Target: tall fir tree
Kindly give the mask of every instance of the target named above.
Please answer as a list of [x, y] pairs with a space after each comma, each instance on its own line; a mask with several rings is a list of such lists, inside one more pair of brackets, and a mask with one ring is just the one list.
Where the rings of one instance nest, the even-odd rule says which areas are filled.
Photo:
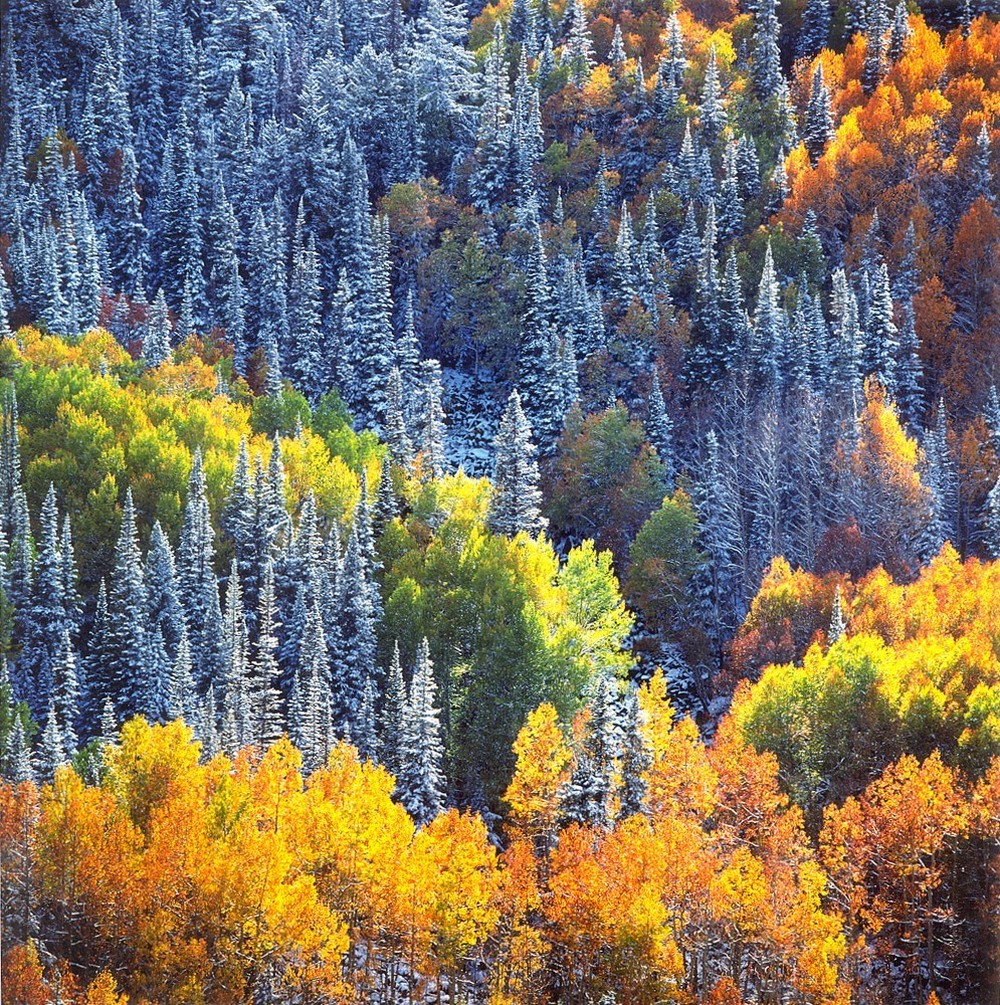
[[536, 447], [532, 441], [531, 428], [522, 408], [519, 392], [515, 388], [511, 393], [501, 420], [495, 443], [495, 455], [488, 523], [495, 533], [511, 536], [523, 531], [533, 535], [543, 530], [547, 523], [541, 513], [542, 495], [539, 486], [539, 470], [535, 459]]
[[397, 796], [418, 826], [426, 825], [444, 808], [445, 780], [442, 767], [444, 751], [441, 732], [440, 711], [436, 706], [437, 692], [427, 638], [420, 643], [405, 710], [401, 741], [401, 760], [397, 784]]

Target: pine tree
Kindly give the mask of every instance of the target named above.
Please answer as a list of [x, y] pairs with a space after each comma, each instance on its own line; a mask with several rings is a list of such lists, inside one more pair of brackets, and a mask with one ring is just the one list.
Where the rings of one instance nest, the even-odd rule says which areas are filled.
[[796, 57], [813, 57], [828, 45], [831, 25], [831, 0], [807, 0], [803, 13], [802, 24], [796, 40]]
[[653, 760], [652, 751], [644, 733], [636, 686], [631, 686], [625, 694], [623, 705], [623, 725], [621, 741], [621, 782], [620, 803], [618, 815], [621, 820], [646, 811], [647, 790], [645, 776]]
[[568, 819], [587, 825], [602, 827], [610, 827], [615, 768], [621, 746], [621, 733], [614, 680], [605, 672], [595, 682], [593, 698], [590, 703], [590, 719], [587, 733], [577, 753], [576, 765], [564, 795], [563, 808]]
[[427, 638], [420, 643], [406, 707], [401, 739], [401, 761], [397, 784], [397, 796], [418, 826], [425, 825], [441, 812], [444, 804], [445, 781], [442, 769], [443, 747], [441, 735], [440, 712], [436, 706], [436, 687]]
[[413, 449], [406, 423], [402, 374], [399, 368], [395, 367], [390, 371], [386, 398], [387, 402], [384, 429], [384, 437], [394, 463], [410, 470], [413, 460]]
[[46, 724], [42, 732], [35, 759], [35, 773], [42, 782], [51, 782], [57, 769], [67, 763], [68, 757], [63, 737], [54, 711], [50, 705], [46, 719]]
[[26, 694], [35, 715], [41, 715], [52, 699], [53, 676], [54, 668], [59, 657], [63, 631], [69, 627], [63, 600], [63, 576], [58, 529], [58, 513], [54, 486], [50, 483], [40, 514], [40, 535], [33, 570], [30, 602], [18, 612], [18, 622], [25, 621], [21, 635], [24, 642], [23, 661], [30, 676], [30, 687]]
[[196, 450], [189, 479], [178, 561], [178, 581], [195, 668], [196, 684], [203, 693], [210, 681], [216, 684], [216, 699], [223, 688], [221, 681], [224, 663], [222, 643], [222, 616], [214, 567], [215, 550], [214, 537], [201, 452]]
[[713, 145], [727, 125], [727, 116], [724, 104], [717, 62], [716, 49], [714, 43], [711, 48], [705, 74], [700, 107], [700, 115], [702, 127], [707, 143]]
[[277, 364], [278, 374], [269, 374], [280, 385], [280, 352], [287, 349], [289, 341], [289, 330], [285, 260], [285, 248], [286, 242], [281, 209], [276, 198], [269, 217], [266, 221], [262, 210], [258, 208], [250, 235], [248, 267], [250, 286], [256, 293], [251, 302], [248, 321], [256, 346], [271, 354], [267, 360], [270, 370]]
[[867, 5], [866, 30], [866, 46], [862, 77], [862, 83], [866, 94], [870, 94], [882, 80], [888, 69], [886, 38], [888, 19], [885, 0], [869, 0]]
[[166, 717], [169, 722], [179, 718], [185, 718], [189, 723], [193, 722], [197, 702], [194, 683], [192, 658], [186, 628], [182, 624], [181, 633], [171, 671], [166, 706]]
[[783, 79], [781, 69], [781, 57], [778, 42], [780, 30], [776, 9], [776, 0], [760, 0], [755, 20], [753, 72], [758, 94], [763, 101], [768, 101], [778, 94]]
[[2, 774], [5, 779], [15, 786], [25, 782], [34, 780], [34, 772], [31, 756], [31, 750], [22, 715], [15, 715], [9, 738]]
[[843, 609], [843, 600], [840, 586], [838, 585], [835, 590], [833, 605], [830, 624], [828, 631], [828, 641], [831, 646], [838, 641], [846, 634], [847, 624]]
[[144, 570], [148, 604], [149, 626], [158, 628], [169, 654], [176, 654], [181, 636], [185, 629], [184, 614], [178, 595], [174, 556], [168, 540], [157, 519], [152, 530]]
[[871, 300], [866, 320], [864, 336], [864, 363], [867, 374], [876, 376], [889, 393], [894, 395], [897, 387], [896, 361], [899, 356], [898, 330], [893, 317], [893, 307], [887, 269], [884, 262], [880, 262], [875, 271], [871, 291]]
[[148, 609], [148, 599], [136, 525], [136, 515], [130, 488], [126, 494], [119, 535], [115, 550], [114, 566], [107, 598], [106, 640], [107, 652], [103, 655], [109, 664], [107, 675], [108, 692], [101, 696], [111, 698], [118, 718], [123, 721], [146, 710], [146, 679], [149, 657], [146, 617]]
[[13, 307], [13, 298], [5, 274], [5, 270], [0, 269], [0, 340], [12, 337], [13, 333], [9, 323], [9, 314]]
[[769, 240], [767, 247], [758, 292], [751, 350], [755, 371], [763, 386], [780, 389], [783, 375], [781, 366], [785, 351], [785, 318], [779, 302], [779, 288]]
[[296, 387], [313, 401], [327, 388], [323, 367], [322, 352], [320, 266], [314, 237], [310, 237], [305, 247], [295, 247], [289, 291], [289, 348], [287, 372]]
[[67, 752], [71, 754], [78, 750], [79, 742], [75, 726], [79, 715], [81, 690], [77, 669], [77, 658], [70, 636], [68, 627], [64, 626], [61, 632], [57, 654], [53, 669], [53, 679], [51, 693], [51, 707], [59, 725]]
[[236, 716], [237, 739], [242, 740], [246, 724], [245, 709], [240, 708], [241, 703], [245, 706], [248, 668], [248, 637], [237, 563], [235, 557], [231, 563], [228, 581], [226, 585], [225, 604], [222, 627], [222, 641], [224, 660], [223, 684], [224, 688], [223, 700], [227, 709], [233, 710]]
[[803, 134], [803, 139], [814, 163], [817, 161], [834, 134], [832, 113], [829, 90], [824, 79], [822, 62], [818, 61], [813, 76], [809, 100], [806, 107]]
[[467, 16], [464, 3], [453, 0], [427, 0], [426, 11], [415, 20], [417, 42], [413, 56], [413, 71], [420, 149], [427, 163], [428, 172], [443, 177], [451, 163], [454, 143], [469, 140], [475, 125], [474, 97], [476, 92], [472, 53], [466, 48]]
[[562, 423], [560, 386], [553, 351], [553, 333], [550, 316], [553, 296], [547, 273], [545, 254], [537, 218], [531, 222], [531, 245], [525, 272], [525, 296], [524, 311], [520, 320], [521, 331], [517, 372], [518, 386], [529, 404], [528, 417], [533, 431], [544, 450], [558, 433]]
[[992, 157], [990, 131], [984, 121], [977, 135], [972, 167], [972, 183], [970, 195], [970, 202], [976, 198], [982, 198], [992, 203], [995, 199], [996, 172], [992, 165]]
[[543, 530], [547, 522], [541, 514], [542, 495], [539, 486], [539, 473], [535, 457], [536, 449], [531, 438], [531, 430], [522, 408], [518, 391], [513, 389], [500, 422], [499, 431], [495, 441], [495, 457], [493, 475], [493, 484], [488, 521], [491, 529], [495, 533], [513, 536], [522, 531], [534, 535]]
[[673, 428], [673, 424], [667, 412], [658, 375], [658, 371], [654, 368], [650, 391], [647, 403], [647, 417], [646, 424], [648, 436], [664, 468], [664, 478], [668, 493], [672, 492], [676, 476], [676, 461]]
[[241, 578], [246, 578], [255, 559], [253, 548], [254, 502], [248, 447], [244, 436], [240, 441], [229, 490], [220, 517], [220, 528], [232, 543], [234, 553], [239, 563]]
[[437, 360], [429, 359], [421, 363], [422, 377], [422, 413], [420, 423], [420, 439], [421, 469], [426, 477], [439, 478], [443, 476], [446, 466], [445, 437], [446, 437], [445, 414], [442, 403], [441, 369]]
[[896, 380], [896, 389], [895, 394], [900, 416], [913, 431], [919, 429], [922, 423], [924, 407], [922, 387], [922, 365], [920, 357], [920, 340], [916, 331], [913, 304], [908, 302], [903, 311], [903, 325], [899, 335], [894, 371]]
[[149, 367], [155, 367], [171, 358], [171, 325], [163, 288], [158, 290], [150, 309], [149, 317], [142, 349], [142, 358]]
[[582, 0], [570, 0], [568, 8], [569, 27], [561, 65], [568, 67], [571, 81], [580, 88], [585, 84], [594, 65], [593, 43]]
[[888, 49], [888, 57], [893, 62], [898, 61], [904, 53], [907, 42], [910, 36], [909, 15], [906, 0], [898, 0], [894, 11], [893, 20]]
[[378, 759], [379, 745], [376, 727], [375, 688], [372, 678], [368, 678], [364, 683], [360, 707], [356, 727], [352, 734], [352, 741], [362, 759], [377, 763]]
[[990, 442], [996, 454], [1000, 455], [1000, 389], [994, 384], [990, 387], [983, 415], [990, 437]]
[[275, 598], [273, 567], [268, 559], [264, 568], [257, 620], [258, 628], [256, 643], [256, 653], [250, 665], [247, 683], [247, 700], [249, 712], [249, 740], [263, 749], [280, 737], [282, 730], [282, 696], [278, 685], [280, 670], [275, 654], [278, 646], [278, 625]]
[[380, 722], [380, 740], [381, 762], [389, 772], [398, 778], [403, 768], [403, 732], [406, 719], [406, 691], [403, 675], [398, 641], [394, 643], [392, 659], [388, 670], [385, 694]]

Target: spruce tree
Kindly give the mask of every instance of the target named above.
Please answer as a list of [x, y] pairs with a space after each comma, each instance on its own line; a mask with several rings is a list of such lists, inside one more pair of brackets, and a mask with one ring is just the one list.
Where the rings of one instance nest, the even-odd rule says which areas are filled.
[[35, 760], [34, 771], [41, 782], [51, 782], [57, 769], [67, 763], [68, 757], [64, 739], [54, 709], [50, 706], [46, 719], [46, 724], [41, 734], [39, 743], [35, 753]]
[[403, 747], [403, 731], [406, 718], [406, 690], [403, 674], [398, 641], [396, 641], [387, 675], [385, 694], [380, 721], [380, 742], [381, 762], [388, 772], [398, 778], [402, 770], [404, 754]]
[[437, 692], [427, 639], [423, 638], [419, 646], [416, 663], [406, 705], [401, 740], [401, 760], [397, 783], [397, 796], [418, 826], [426, 825], [440, 813], [444, 805], [445, 783], [442, 766], [444, 752], [441, 734], [440, 711], [436, 706]]
[[148, 601], [131, 489], [126, 494], [119, 535], [115, 550], [114, 566], [107, 598], [106, 638], [100, 645], [108, 647], [104, 657], [108, 662], [107, 677], [108, 692], [100, 697], [111, 697], [118, 719], [122, 721], [146, 711], [146, 680], [149, 658], [147, 619]]
[[422, 377], [422, 411], [420, 423], [420, 439], [421, 469], [425, 477], [438, 478], [442, 477], [446, 469], [445, 436], [446, 438], [445, 414], [442, 404], [441, 368], [437, 360], [429, 359], [421, 363]]
[[834, 131], [829, 89], [825, 83], [822, 62], [818, 61], [813, 76], [809, 99], [806, 107], [803, 134], [803, 139], [814, 163], [819, 159], [827, 144], [833, 137]]
[[193, 665], [186, 627], [182, 624], [181, 633], [171, 671], [166, 712], [167, 719], [171, 721], [180, 718], [185, 719], [189, 724], [193, 724], [197, 702], [193, 674]]
[[561, 64], [568, 67], [570, 78], [576, 86], [581, 87], [585, 84], [594, 65], [593, 43], [584, 6], [582, 0], [570, 0], [568, 7], [569, 28]]
[[847, 627], [847, 622], [844, 613], [841, 587], [837, 585], [834, 596], [833, 605], [828, 635], [828, 641], [831, 646], [838, 641], [845, 635]]
[[633, 686], [626, 692], [623, 703], [623, 721], [620, 766], [621, 780], [620, 801], [618, 815], [620, 820], [645, 812], [647, 807], [647, 788], [645, 776], [653, 760], [653, 753], [645, 734], [639, 705], [637, 688]]
[[714, 44], [711, 48], [702, 91], [702, 98], [700, 106], [700, 115], [702, 127], [707, 143], [713, 145], [727, 125], [727, 118], [719, 75], [716, 52]]
[[195, 452], [189, 479], [178, 561], [178, 580], [195, 667], [196, 681], [200, 691], [204, 692], [210, 681], [216, 683], [217, 700], [222, 689], [221, 678], [224, 661], [222, 645], [222, 619], [217, 582], [214, 570], [214, 536], [200, 449]]
[[615, 681], [605, 672], [596, 681], [590, 707], [590, 717], [587, 733], [577, 753], [576, 764], [563, 798], [563, 808], [568, 819], [582, 824], [606, 828], [611, 825], [612, 796], [614, 792], [616, 764], [621, 751], [621, 730]]
[[780, 27], [777, 16], [776, 0], [760, 0], [754, 21], [754, 44], [753, 75], [758, 94], [763, 101], [768, 101], [778, 94], [783, 79], [781, 69], [781, 56], [778, 42]]
[[535, 457], [536, 449], [531, 437], [531, 429], [523, 411], [518, 390], [513, 389], [500, 422], [499, 431], [495, 440], [495, 457], [493, 473], [493, 483], [488, 520], [491, 531], [511, 537], [522, 531], [533, 535], [543, 530], [547, 522], [541, 514], [542, 495], [539, 486], [539, 473]]
[[144, 570], [147, 593], [149, 626], [158, 628], [169, 654], [175, 655], [185, 626], [183, 610], [178, 595], [177, 582], [174, 558], [170, 544], [157, 519], [152, 530]]
[[781, 366], [785, 351], [785, 318], [779, 302], [780, 291], [774, 265], [770, 241], [767, 246], [757, 298], [751, 353], [756, 374], [763, 386], [776, 389], [781, 387], [783, 374]]
[[647, 403], [647, 417], [646, 424], [648, 436], [664, 468], [664, 478], [668, 493], [672, 492], [676, 476], [676, 461], [673, 428], [673, 424], [667, 412], [658, 375], [658, 371], [654, 368], [650, 391]]
[[57, 719], [67, 752], [72, 755], [79, 747], [76, 725], [80, 711], [81, 688], [77, 668], [77, 656], [71, 640], [68, 627], [64, 625], [60, 635], [57, 653], [52, 673], [51, 708]]
[[807, 0], [803, 14], [801, 27], [796, 40], [796, 56], [801, 57], [813, 57], [828, 45], [831, 25], [831, 0]]

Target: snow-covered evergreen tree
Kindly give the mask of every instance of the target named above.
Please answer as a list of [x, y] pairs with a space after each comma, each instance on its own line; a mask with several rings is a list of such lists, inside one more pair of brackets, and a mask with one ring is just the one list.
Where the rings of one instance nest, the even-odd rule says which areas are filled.
[[437, 691], [427, 638], [420, 643], [403, 719], [401, 741], [401, 758], [397, 780], [397, 796], [418, 826], [427, 825], [442, 809], [444, 804], [445, 782], [442, 766], [444, 752], [441, 733], [440, 710], [436, 707]]
[[531, 429], [525, 416], [518, 391], [513, 389], [500, 422], [499, 431], [495, 440], [495, 455], [490, 506], [488, 519], [490, 527], [495, 533], [513, 536], [522, 531], [535, 535], [544, 528], [547, 522], [541, 514], [542, 495], [539, 486], [539, 473], [535, 457], [536, 449], [531, 437]]

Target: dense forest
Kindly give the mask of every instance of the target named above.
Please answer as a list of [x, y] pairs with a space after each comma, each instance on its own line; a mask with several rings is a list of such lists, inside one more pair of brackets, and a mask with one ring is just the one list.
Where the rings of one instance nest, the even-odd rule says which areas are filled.
[[991, 0], [370, 0], [2, 0], [0, 48], [0, 998], [4, 1005], [405, 1005], [951, 1005], [998, 1000], [1000, 959], [1000, 2]]

